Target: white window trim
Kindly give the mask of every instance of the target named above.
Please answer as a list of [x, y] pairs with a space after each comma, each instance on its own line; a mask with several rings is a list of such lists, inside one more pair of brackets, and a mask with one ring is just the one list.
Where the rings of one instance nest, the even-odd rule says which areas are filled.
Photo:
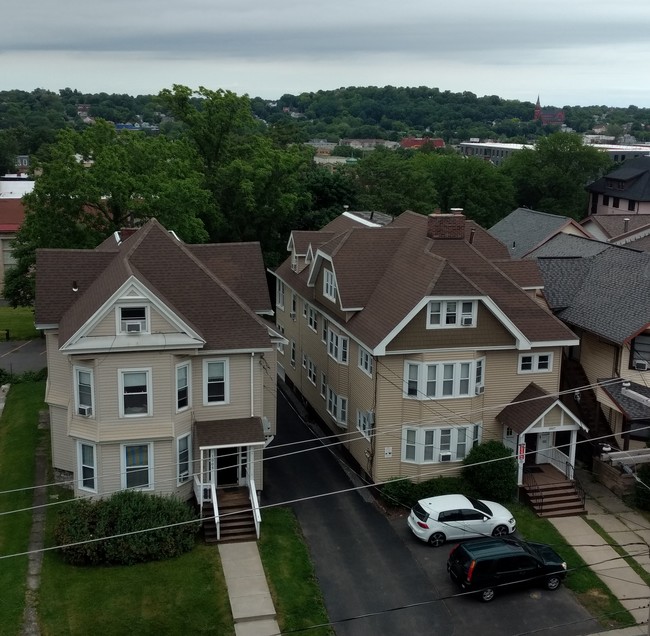
[[327, 347], [329, 356], [340, 364], [348, 365], [349, 356], [349, 338], [338, 333], [328, 328], [328, 338]]
[[307, 376], [309, 381], [316, 387], [317, 372], [317, 368], [313, 361], [308, 356], [307, 361]]
[[[219, 406], [231, 403], [230, 402], [229, 397], [229, 358], [215, 358], [213, 359], [207, 359], [203, 360], [202, 379], [203, 401], [203, 406]], [[224, 363], [224, 400], [219, 402], [212, 401], [208, 401], [208, 363]]]
[[[122, 368], [118, 369], [119, 403], [119, 418], [133, 418], [150, 417], [153, 413], [152, 367], [144, 367], [142, 368]], [[124, 375], [128, 373], [146, 373], [147, 401], [147, 413], [142, 413], [126, 414], [124, 410]]]
[[[80, 406], [90, 406], [91, 410], [91, 413], [90, 417], [94, 418], [95, 416], [94, 370], [93, 368], [75, 365], [73, 369], [74, 377], [74, 388], [75, 410], [75, 414], [79, 416], [79, 410]], [[91, 405], [80, 404], [79, 387], [79, 372], [90, 373]]]
[[[178, 437], [176, 441], [177, 476], [177, 485], [180, 486], [186, 483], [192, 479], [192, 445], [191, 432]], [[188, 458], [187, 462], [188, 466], [187, 475], [186, 479], [181, 478], [180, 465], [181, 464], [180, 457], [180, 441], [187, 438], [188, 442]]]
[[290, 364], [295, 370], [296, 364], [296, 344], [294, 340], [291, 340], [290, 345]]
[[154, 490], [154, 467], [153, 442], [134, 442], [127, 444], [120, 444], [121, 483], [121, 487], [123, 490], [127, 489], [126, 456], [126, 448], [132, 446], [148, 446], [148, 463], [147, 467], [148, 473], [148, 479], [149, 485], [146, 487], [131, 487], [130, 490], [135, 490], [150, 491]]
[[[97, 452], [95, 443], [82, 440], [77, 440], [77, 489], [82, 491], [96, 493], [98, 492], [97, 481], [98, 477], [97, 464]], [[91, 488], [84, 486], [83, 467], [83, 459], [82, 446], [90, 446], [93, 450], [93, 459], [94, 463], [93, 468], [93, 478], [95, 486]]]
[[[543, 373], [549, 373], [553, 371], [553, 352], [540, 352], [538, 353], [523, 353], [519, 355], [518, 364], [518, 374]], [[548, 356], [549, 366], [547, 369], [539, 369], [539, 358], [542, 356]], [[522, 369], [523, 358], [532, 358], [532, 368], [529, 370]]]
[[[191, 364], [190, 360], [185, 362], [179, 363], [175, 366], [175, 385], [174, 389], [176, 413], [185, 411], [192, 407], [191, 373]], [[187, 367], [187, 398], [188, 402], [187, 406], [181, 407], [178, 406], [178, 373], [180, 368]]]
[[366, 439], [370, 439], [371, 437], [373, 427], [372, 418], [374, 414], [368, 411], [357, 410], [357, 422], [356, 426], [359, 431]]
[[335, 301], [337, 300], [337, 284], [335, 275], [333, 270], [328, 269], [324, 269], [323, 282], [323, 293], [324, 297], [330, 300]]
[[277, 283], [276, 288], [276, 307], [280, 308], [280, 309], [284, 310], [285, 306], [285, 285], [283, 281], [276, 279]]
[[[413, 400], [437, 400], [471, 398], [477, 394], [477, 387], [483, 387], [485, 375], [485, 358], [469, 360], [423, 362], [408, 360], [404, 361], [403, 384], [403, 398]], [[443, 395], [443, 371], [445, 365], [454, 365], [453, 390], [452, 395]], [[429, 396], [427, 392], [428, 368], [432, 366], [436, 366], [436, 390], [435, 395]], [[409, 370], [411, 366], [417, 367], [418, 371], [416, 395], [409, 395], [408, 391], [409, 377]], [[469, 373], [468, 378], [461, 378], [460, 373], [462, 364], [469, 364]], [[468, 379], [468, 393], [460, 393], [460, 379]], [[476, 373], [477, 363], [482, 363], [482, 383], [477, 382]]]
[[[431, 300], [427, 305], [427, 312], [426, 329], [440, 329], [469, 328], [476, 327], [477, 321], [478, 304], [477, 300], [459, 299], [450, 298], [445, 300]], [[456, 311], [455, 309], [456, 321], [454, 324], [445, 324], [445, 318], [447, 311], [447, 303], [456, 303]], [[440, 303], [440, 324], [431, 323], [431, 309], [433, 303]], [[471, 313], [462, 311], [463, 303], [472, 303], [472, 308]], [[463, 324], [463, 316], [471, 316], [471, 324], [467, 325]]]
[[310, 304], [307, 308], [307, 320], [309, 328], [317, 334], [318, 328], [318, 314], [316, 310]]
[[144, 329], [134, 333], [141, 334], [150, 334], [151, 330], [150, 326], [151, 322], [150, 308], [148, 304], [144, 303], [132, 303], [128, 304], [121, 304], [116, 306], [116, 334], [127, 335], [132, 334], [135, 332], [130, 332], [124, 329], [122, 323], [122, 309], [145, 309]]
[[[285, 347], [284, 343], [278, 341], [277, 345], [277, 349], [280, 354], [284, 355], [285, 353]], [[276, 325], [277, 329], [281, 336], [284, 336], [285, 332], [285, 329], [283, 325], [279, 323], [276, 323]]]
[[327, 375], [323, 372], [321, 372], [320, 379], [321, 377], [320, 386], [320, 395], [325, 399], [326, 399], [327, 393]]
[[363, 347], [359, 345], [358, 361], [358, 365], [360, 369], [370, 377], [372, 377], [373, 371], [373, 358], [369, 351], [368, 351]]
[[348, 401], [346, 397], [336, 394], [331, 387], [327, 386], [326, 410], [331, 416], [340, 428], [347, 428], [347, 419]]
[[[423, 427], [406, 425], [402, 427], [401, 461], [410, 464], [437, 464], [460, 463], [467, 456], [471, 449], [481, 441], [482, 426], [481, 422], [464, 426], [451, 425]], [[415, 459], [406, 459], [407, 439], [408, 431], [415, 431]], [[433, 449], [433, 459], [425, 459], [425, 441], [427, 432], [433, 432], [433, 441], [431, 445]], [[458, 459], [458, 433], [461, 429], [465, 430], [465, 456]], [[442, 431], [449, 431], [451, 436], [450, 451], [441, 450], [441, 437]], [[441, 457], [450, 452], [450, 459], [442, 461]]]

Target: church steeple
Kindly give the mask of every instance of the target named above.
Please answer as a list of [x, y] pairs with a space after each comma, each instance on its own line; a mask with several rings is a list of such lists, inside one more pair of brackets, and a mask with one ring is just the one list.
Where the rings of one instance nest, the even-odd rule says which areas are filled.
[[542, 112], [539, 95], [538, 93], [534, 114], [534, 121], [541, 119]]

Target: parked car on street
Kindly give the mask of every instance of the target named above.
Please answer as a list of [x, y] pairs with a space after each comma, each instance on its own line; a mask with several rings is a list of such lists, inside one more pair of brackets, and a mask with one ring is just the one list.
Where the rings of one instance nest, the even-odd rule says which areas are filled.
[[474, 537], [497, 536], [505, 536], [514, 532], [517, 525], [512, 514], [503, 506], [495, 502], [480, 500], [460, 494], [452, 494], [421, 499], [413, 507], [408, 518], [408, 525], [416, 537], [436, 547], [448, 540], [462, 540]]
[[544, 544], [520, 541], [510, 538], [485, 538], [461, 543], [455, 546], [450, 553], [447, 564], [447, 569], [452, 580], [465, 592], [475, 592], [482, 602], [492, 601], [497, 591], [508, 591], [514, 588], [533, 584], [542, 585], [549, 590], [556, 590], [566, 575], [567, 564], [554, 549]]

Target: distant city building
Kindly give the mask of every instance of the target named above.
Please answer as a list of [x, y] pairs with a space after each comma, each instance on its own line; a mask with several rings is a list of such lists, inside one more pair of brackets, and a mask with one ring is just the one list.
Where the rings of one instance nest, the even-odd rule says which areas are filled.
[[565, 122], [565, 114], [562, 109], [550, 108], [542, 108], [540, 104], [540, 100], [538, 95], [534, 113], [534, 121], [541, 121], [543, 125], [551, 125], [562, 126]]
[[381, 139], [341, 139], [338, 145], [345, 146], [349, 146], [349, 147], [361, 150], [373, 150], [379, 146], [393, 150], [400, 147], [400, 143]]
[[413, 149], [419, 149], [425, 146], [429, 146], [433, 148], [444, 148], [445, 144], [444, 140], [440, 138], [422, 137], [406, 137], [400, 140], [400, 145], [402, 148]]

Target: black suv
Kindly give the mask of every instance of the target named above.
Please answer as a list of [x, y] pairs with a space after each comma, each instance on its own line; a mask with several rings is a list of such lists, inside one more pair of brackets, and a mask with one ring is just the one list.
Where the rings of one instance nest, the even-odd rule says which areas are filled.
[[557, 589], [566, 575], [566, 562], [548, 545], [519, 541], [508, 538], [486, 538], [460, 543], [453, 548], [448, 558], [447, 569], [453, 581], [465, 592], [475, 592], [483, 602], [489, 602], [494, 598], [496, 590], [500, 591], [517, 586], [535, 584], [542, 584], [549, 590]]

